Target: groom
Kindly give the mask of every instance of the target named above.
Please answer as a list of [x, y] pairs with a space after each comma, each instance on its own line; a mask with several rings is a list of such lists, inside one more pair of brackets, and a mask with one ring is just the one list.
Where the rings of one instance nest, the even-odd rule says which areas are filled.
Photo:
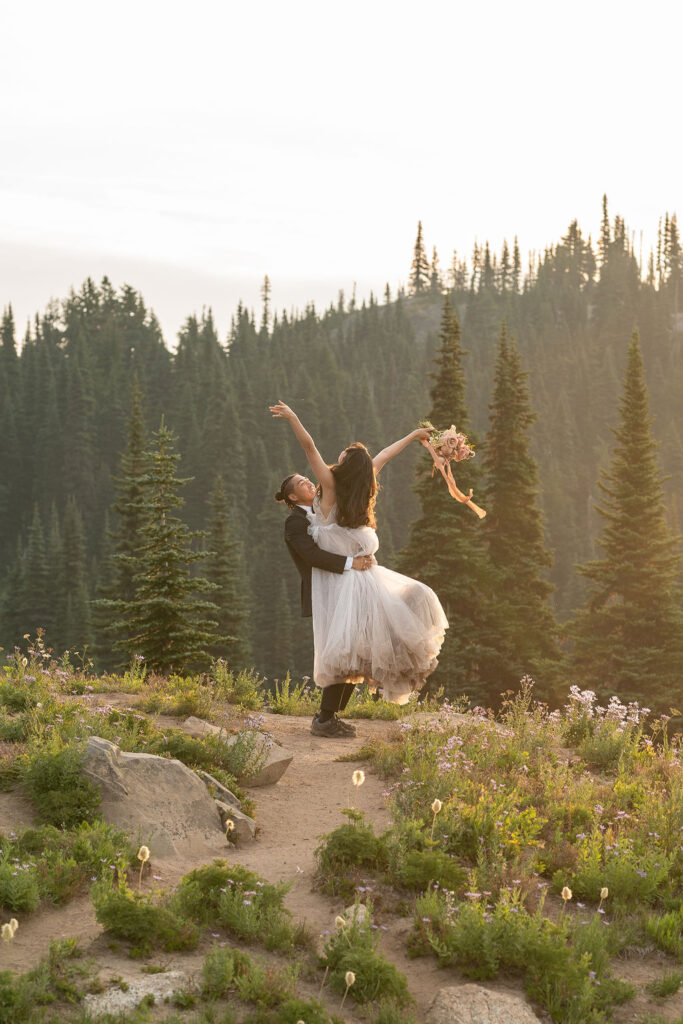
[[[301, 577], [301, 595], [302, 617], [312, 616], [311, 579], [313, 567], [340, 574], [346, 571], [362, 571], [377, 563], [373, 555], [345, 556], [323, 550], [313, 540], [308, 531], [307, 511], [311, 509], [316, 490], [315, 486], [311, 481], [299, 474], [292, 474], [283, 481], [280, 491], [275, 496], [276, 500], [285, 502], [290, 511], [285, 523], [285, 541]], [[313, 718], [311, 733], [316, 736], [342, 738], [355, 735], [355, 728], [337, 717], [337, 712], [345, 710], [355, 685], [341, 678], [338, 683], [326, 686], [322, 691], [321, 709]]]

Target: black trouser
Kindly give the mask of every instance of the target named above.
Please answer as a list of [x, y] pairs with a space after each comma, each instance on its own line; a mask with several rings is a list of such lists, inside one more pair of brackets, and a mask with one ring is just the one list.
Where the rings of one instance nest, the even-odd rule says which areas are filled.
[[347, 705], [355, 687], [354, 683], [339, 683], [330, 685], [322, 689], [322, 693], [320, 718], [324, 721], [332, 717], [334, 713], [343, 711]]

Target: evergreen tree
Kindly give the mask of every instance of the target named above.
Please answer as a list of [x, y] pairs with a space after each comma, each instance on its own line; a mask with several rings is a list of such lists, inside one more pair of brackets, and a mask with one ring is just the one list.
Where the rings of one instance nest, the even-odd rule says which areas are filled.
[[115, 528], [105, 534], [107, 542], [103, 560], [103, 569], [97, 592], [99, 597], [93, 604], [96, 639], [95, 654], [102, 668], [108, 670], [121, 666], [121, 657], [115, 653], [115, 640], [121, 636], [115, 623], [121, 622], [114, 613], [136, 597], [135, 575], [139, 572], [139, 557], [143, 543], [142, 528], [145, 512], [145, 478], [148, 468], [148, 455], [146, 449], [143, 396], [136, 373], [133, 382], [126, 451], [121, 456], [118, 476], [114, 478], [116, 487], [116, 497], [113, 507]]
[[174, 450], [175, 437], [165, 425], [162, 417], [160, 428], [154, 434], [148, 457], [150, 469], [143, 479], [145, 489], [141, 530], [143, 541], [138, 557], [138, 570], [133, 579], [136, 590], [134, 600], [120, 603], [121, 615], [115, 626], [122, 636], [114, 645], [132, 655], [142, 655], [148, 667], [162, 673], [191, 668], [206, 663], [210, 658], [208, 648], [226, 640], [215, 633], [217, 608], [213, 602], [200, 599], [197, 595], [217, 588], [209, 580], [189, 575], [188, 566], [206, 557], [206, 553], [191, 550], [192, 540], [206, 536], [202, 531], [192, 531], [172, 512], [184, 503], [177, 492], [188, 480], [176, 477], [176, 464], [180, 457]]
[[493, 397], [490, 406], [490, 428], [484, 452], [484, 466], [487, 476], [485, 529], [491, 565], [493, 589], [490, 598], [496, 622], [497, 647], [489, 675], [507, 688], [514, 688], [524, 674], [531, 674], [540, 685], [544, 697], [548, 697], [549, 663], [559, 659], [556, 641], [557, 628], [548, 600], [553, 587], [544, 577], [553, 561], [544, 546], [541, 514], [538, 505], [538, 471], [536, 462], [530, 453], [530, 429], [535, 417], [531, 409], [526, 373], [522, 371], [520, 357], [513, 339], [508, 339], [504, 324], [500, 334], [495, 370]]
[[619, 425], [613, 432], [616, 440], [609, 468], [603, 472], [599, 486], [604, 501], [597, 509], [605, 524], [599, 543], [603, 556], [579, 568], [591, 585], [585, 609], [572, 622], [570, 632], [575, 644], [573, 663], [577, 675], [603, 696], [616, 693], [623, 700], [639, 700], [661, 708], [683, 700], [683, 626], [677, 580], [680, 563], [677, 538], [672, 536], [667, 525], [661, 476], [656, 455], [657, 443], [650, 432], [652, 423], [638, 335], [635, 331], [629, 347], [623, 390], [619, 406]]
[[409, 286], [411, 291], [415, 294], [422, 292], [428, 287], [430, 280], [430, 267], [423, 239], [422, 228], [422, 224], [419, 220], [409, 279]]
[[[421, 506], [421, 515], [411, 526], [408, 544], [398, 557], [398, 570], [429, 585], [439, 597], [450, 623], [440, 657], [439, 669], [432, 678], [430, 688], [442, 684], [451, 698], [465, 691], [475, 702], [487, 698], [489, 689], [479, 670], [490, 653], [484, 638], [486, 620], [487, 561], [480, 522], [472, 512], [452, 499], [440, 474], [432, 474], [432, 462], [425, 455], [419, 464], [416, 487]], [[452, 424], [469, 435], [460, 327], [447, 295], [443, 302], [440, 335], [440, 347], [437, 354], [429, 418], [437, 429], [445, 429]], [[476, 499], [481, 477], [477, 458], [457, 465], [455, 473], [458, 485], [464, 492], [473, 487]]]
[[19, 603], [24, 624], [24, 632], [30, 631], [33, 635], [38, 627], [42, 627], [50, 637], [52, 624], [54, 595], [50, 594], [48, 587], [48, 570], [44, 532], [38, 505], [35, 503], [32, 522], [29, 530], [27, 547], [25, 553], [21, 592]]
[[59, 612], [60, 629], [59, 633], [61, 649], [76, 650], [82, 654], [86, 646], [92, 646], [92, 636], [85, 532], [80, 511], [74, 497], [70, 496], [67, 501], [62, 528], [61, 559], [57, 605]]
[[216, 616], [220, 633], [228, 639], [227, 644], [212, 650], [213, 656], [226, 658], [230, 665], [239, 668], [246, 667], [250, 662], [248, 599], [249, 592], [244, 568], [243, 545], [238, 538], [236, 524], [228, 505], [228, 501], [222, 477], [218, 475], [209, 500], [211, 512], [208, 533], [208, 543], [213, 553], [207, 560], [206, 577], [217, 586], [213, 599], [218, 609]]
[[430, 266], [430, 290], [435, 293], [441, 294], [443, 287], [443, 283], [440, 269], [438, 253], [436, 247], [434, 245], [432, 260]]

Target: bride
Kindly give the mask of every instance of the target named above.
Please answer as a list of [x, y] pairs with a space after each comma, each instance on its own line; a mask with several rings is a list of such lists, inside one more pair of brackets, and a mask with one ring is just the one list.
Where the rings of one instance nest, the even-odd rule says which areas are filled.
[[[312, 568], [312, 603], [315, 657], [314, 682], [323, 689], [344, 681], [351, 683], [364, 681], [372, 688], [381, 688], [384, 699], [399, 704], [407, 703], [410, 693], [421, 689], [429, 675], [435, 670], [448, 622], [436, 594], [426, 585], [376, 564], [366, 571], [336, 574]], [[294, 411], [281, 401], [269, 407], [273, 417], [288, 420], [320, 484], [309, 517], [309, 532], [320, 548], [344, 555], [373, 555], [378, 549], [374, 509], [377, 492], [376, 474], [414, 439], [428, 439], [429, 429], [418, 429], [383, 450], [373, 459], [363, 444], [356, 442], [342, 451], [336, 464], [328, 467]]]

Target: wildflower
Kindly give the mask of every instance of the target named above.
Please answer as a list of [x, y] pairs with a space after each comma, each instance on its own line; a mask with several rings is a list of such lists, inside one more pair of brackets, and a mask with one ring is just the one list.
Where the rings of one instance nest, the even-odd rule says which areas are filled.
[[355, 983], [356, 977], [355, 979], [355, 974], [351, 971], [347, 971], [345, 975], [345, 982], [347, 987], [351, 987]]
[[352, 779], [353, 785], [358, 788], [364, 783], [365, 779], [365, 774], [363, 770], [358, 769], [353, 772]]
[[572, 899], [572, 891], [569, 887], [565, 886], [562, 890], [561, 895], [562, 899], [566, 902]]
[[226, 833], [232, 832], [235, 828], [235, 825], [233, 820], [231, 819], [227, 819], [226, 824]]
[[147, 861], [150, 857], [150, 851], [148, 847], [144, 845], [142, 845], [139, 850], [137, 856], [141, 863], [139, 878], [139, 888], [141, 887], [142, 875], [144, 866]]
[[2, 940], [7, 943], [13, 940], [14, 934], [11, 924], [7, 923], [2, 926], [1, 932]]
[[335, 926], [338, 928], [342, 928], [346, 927], [346, 920], [339, 914], [335, 919]]
[[442, 808], [442, 803], [437, 797], [433, 802], [431, 806], [431, 811], [435, 814], [439, 813]]
[[603, 887], [600, 892], [600, 899], [603, 900], [607, 898], [609, 894], [609, 891], [607, 887]]

